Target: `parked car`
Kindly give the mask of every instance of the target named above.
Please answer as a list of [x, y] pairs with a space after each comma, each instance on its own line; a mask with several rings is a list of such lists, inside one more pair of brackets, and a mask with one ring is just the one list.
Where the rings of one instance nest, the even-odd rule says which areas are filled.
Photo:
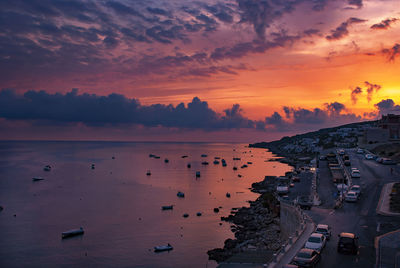
[[331, 234], [331, 230], [329, 226], [325, 224], [318, 224], [315, 231], [317, 233], [323, 234], [326, 238], [328, 240], [330, 240]]
[[370, 154], [366, 154], [365, 157], [365, 159], [370, 160], [374, 160], [375, 159], [374, 155]]
[[375, 162], [382, 163], [383, 159], [382, 157], [378, 157], [374, 160], [377, 161]]
[[284, 201], [289, 202], [290, 200], [289, 196], [288, 195], [284, 195], [280, 197], [280, 201]]
[[391, 159], [387, 158], [383, 158], [381, 163], [385, 165], [394, 165], [397, 163]]
[[276, 187], [276, 191], [278, 195], [285, 195], [289, 193], [289, 187], [286, 185], [279, 185]]
[[337, 191], [340, 192], [346, 192], [348, 188], [348, 187], [347, 185], [342, 183], [343, 184], [338, 184], [337, 187]]
[[302, 248], [304, 249], [299, 250], [295, 257], [293, 259], [291, 263], [299, 266], [300, 267], [315, 267], [318, 262], [319, 262], [320, 258], [321, 258], [319, 253], [317, 251], [310, 249]]
[[319, 160], [323, 160], [321, 161], [326, 160], [327, 160], [327, 159], [326, 155], [321, 155], [319, 158]]
[[354, 178], [360, 178], [361, 176], [360, 172], [357, 168], [356, 170], [352, 170], [351, 173], [351, 177]]
[[357, 193], [353, 191], [350, 191], [346, 193], [345, 197], [345, 201], [348, 202], [357, 202], [358, 200], [358, 195]]
[[344, 163], [345, 166], [350, 166], [351, 164], [350, 160], [345, 160]]
[[293, 176], [292, 178], [292, 182], [300, 182], [300, 177], [298, 176]]
[[345, 150], [343, 149], [338, 149], [338, 154], [340, 155], [344, 155], [345, 154]]
[[363, 154], [364, 152], [365, 151], [361, 148], [358, 148], [356, 152], [359, 154]]
[[358, 196], [359, 198], [361, 194], [361, 186], [359, 185], [352, 185], [349, 190], [350, 191], [351, 191], [355, 192]]
[[310, 196], [298, 196], [296, 200], [296, 202], [299, 206], [302, 209], [306, 210], [310, 210], [313, 204], [310, 198], [308, 197]]
[[338, 235], [339, 238], [337, 250], [340, 253], [348, 253], [356, 255], [358, 252], [358, 237], [355, 235], [356, 234], [343, 232]]
[[324, 247], [325, 247], [326, 243], [326, 238], [323, 234], [319, 233], [312, 233], [305, 244], [305, 246], [303, 247], [315, 250], [319, 252], [321, 252]]

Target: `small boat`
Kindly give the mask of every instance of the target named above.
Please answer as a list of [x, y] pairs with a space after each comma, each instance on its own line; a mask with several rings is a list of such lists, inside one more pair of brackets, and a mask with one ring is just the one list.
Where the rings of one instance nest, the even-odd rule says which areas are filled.
[[115, 156], [112, 156], [112, 159], [115, 159]]
[[62, 237], [63, 239], [66, 238], [79, 235], [83, 235], [84, 233], [84, 231], [82, 227], [78, 228], [80, 229], [74, 229], [64, 232], [62, 232]]
[[149, 169], [146, 173], [147, 176], [150, 176], [151, 174], [150, 170]]
[[187, 168], [191, 168], [191, 164], [189, 162], [187, 165]]
[[219, 208], [215, 208], [212, 210], [216, 213], [220, 212], [219, 211]]
[[46, 165], [43, 169], [45, 171], [51, 171], [51, 166], [50, 165]]
[[167, 245], [163, 246], [156, 246], [154, 247], [154, 251], [157, 252], [168, 251], [173, 249], [173, 247], [168, 243]]
[[233, 167], [233, 170], [237, 170], [237, 167]]
[[95, 169], [95, 164], [92, 164], [91, 167], [91, 169]]
[[242, 168], [247, 168], [249, 166], [245, 164], [240, 167]]
[[167, 163], [170, 161], [167, 159], [165, 159], [164, 162]]
[[200, 177], [200, 171], [196, 171], [195, 175], [197, 176], [195, 177]]
[[226, 162], [222, 162], [222, 166], [225, 167], [227, 166]]
[[220, 163], [218, 160], [216, 160], [212, 162], [214, 163], [212, 164], [216, 164], [216, 165]]
[[231, 197], [230, 193], [226, 193], [226, 197], [229, 198]]
[[183, 215], [184, 219], [185, 218], [189, 217], [189, 215], [190, 214], [186, 213], [184, 214]]
[[200, 164], [204, 165], [208, 165], [210, 164], [206, 161], [205, 161]]
[[238, 174], [239, 179], [241, 177], [243, 176], [240, 174]]
[[242, 159], [238, 157], [235, 157], [232, 159], [237, 161]]
[[249, 162], [246, 163], [249, 164], [249, 165], [253, 163], [249, 161]]
[[187, 158], [188, 156], [187, 155], [183, 155], [183, 156], [180, 157], [182, 158]]
[[197, 216], [201, 216], [203, 214], [201, 212], [197, 212], [196, 214]]
[[215, 159], [219, 159], [221, 158], [217, 156], [215, 157], [213, 158]]
[[154, 156], [155, 159], [160, 159], [160, 156]]
[[184, 193], [179, 191], [177, 194], [178, 197], [183, 198], [185, 197], [185, 194]]
[[165, 205], [167, 206], [162, 206], [161, 209], [164, 210], [172, 210], [173, 209], [173, 205]]
[[207, 157], [207, 154], [202, 154], [201, 157]]
[[40, 181], [45, 179], [41, 177], [40, 177], [33, 177], [32, 180], [35, 181]]

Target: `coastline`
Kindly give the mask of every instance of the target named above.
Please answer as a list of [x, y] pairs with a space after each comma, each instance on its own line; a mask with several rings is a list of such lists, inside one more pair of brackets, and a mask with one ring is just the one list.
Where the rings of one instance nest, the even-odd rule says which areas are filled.
[[[218, 263], [230, 262], [243, 263], [268, 263], [272, 258], [273, 254], [280, 250], [284, 242], [281, 236], [280, 219], [280, 203], [272, 192], [268, 183], [271, 179], [275, 180], [276, 176], [266, 176], [260, 181], [252, 183], [251, 191], [260, 195], [255, 201], [248, 201], [250, 207], [232, 208], [229, 217], [221, 217], [221, 220], [228, 222], [232, 225], [230, 230], [234, 233], [235, 239], [226, 239], [223, 248], [215, 248], [207, 252], [210, 260], [214, 260]], [[271, 144], [263, 143], [261, 147], [250, 143], [249, 148], [258, 148], [267, 149], [279, 158], [271, 160], [287, 164], [295, 168], [298, 161], [289, 154], [285, 154], [275, 146], [271, 146]]]

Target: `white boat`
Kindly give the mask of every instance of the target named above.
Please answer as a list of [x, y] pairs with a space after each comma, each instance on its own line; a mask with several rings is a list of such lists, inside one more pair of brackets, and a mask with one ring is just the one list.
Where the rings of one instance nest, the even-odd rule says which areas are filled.
[[78, 228], [80, 229], [74, 229], [64, 232], [62, 232], [62, 238], [65, 238], [79, 235], [83, 235], [84, 233], [84, 231], [82, 227]]
[[168, 243], [167, 245], [161, 246], [155, 246], [154, 249], [155, 252], [168, 251], [173, 249], [173, 247]]
[[45, 179], [41, 177], [40, 177], [33, 177], [32, 180], [35, 181], [40, 181]]

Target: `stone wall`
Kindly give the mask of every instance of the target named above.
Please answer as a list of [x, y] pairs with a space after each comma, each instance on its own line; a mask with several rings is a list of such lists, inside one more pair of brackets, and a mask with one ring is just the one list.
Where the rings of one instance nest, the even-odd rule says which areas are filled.
[[296, 231], [300, 231], [301, 229], [302, 224], [304, 224], [303, 216], [301, 213], [300, 209], [289, 204], [287, 204], [283, 202], [281, 202], [280, 209], [280, 222], [281, 234], [282, 240], [285, 240], [296, 235]]

